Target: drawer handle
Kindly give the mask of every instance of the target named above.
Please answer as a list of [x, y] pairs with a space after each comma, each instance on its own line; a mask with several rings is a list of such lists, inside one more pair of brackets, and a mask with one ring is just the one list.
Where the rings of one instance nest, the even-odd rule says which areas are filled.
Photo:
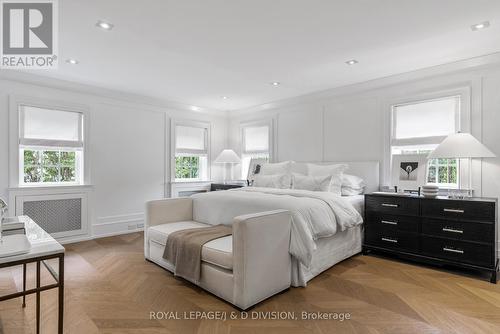
[[389, 238], [386, 238], [382, 237], [381, 240], [384, 241], [394, 243], [398, 243], [398, 240]]
[[397, 204], [392, 204], [386, 203], [382, 203], [381, 206], [388, 207], [397, 208], [400, 206]]
[[463, 230], [459, 230], [451, 228], [445, 227], [446, 228], [442, 228], [442, 231], [446, 232], [455, 233], [463, 234]]
[[444, 247], [443, 250], [444, 251], [453, 253], [464, 254], [464, 251], [463, 250], [455, 249]]
[[381, 220], [382, 225], [383, 224], [394, 225], [398, 225], [398, 222], [394, 221]]
[[444, 212], [457, 213], [463, 213], [466, 212], [462, 209], [452, 209], [444, 208], [443, 210]]

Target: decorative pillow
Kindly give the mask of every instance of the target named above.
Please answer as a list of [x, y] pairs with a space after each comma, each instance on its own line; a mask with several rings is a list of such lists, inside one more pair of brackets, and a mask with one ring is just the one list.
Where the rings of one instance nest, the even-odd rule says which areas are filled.
[[325, 176], [306, 176], [299, 174], [294, 173], [292, 177], [292, 189], [300, 189], [314, 191], [329, 191], [331, 179], [333, 177], [329, 175]]
[[308, 176], [324, 176], [328, 175], [331, 176], [331, 180], [330, 184], [329, 191], [340, 196], [341, 195], [341, 191], [343, 175], [344, 171], [349, 167], [345, 164], [323, 165], [319, 165], [308, 163], [307, 166]]
[[290, 161], [284, 161], [286, 162], [274, 163], [267, 163], [262, 165], [260, 173], [262, 175], [275, 175], [290, 174], [291, 166], [292, 162]]
[[347, 174], [343, 174], [342, 183], [342, 187], [346, 187], [351, 188], [358, 189], [366, 187], [366, 182], [361, 178], [357, 176]]
[[342, 185], [341, 191], [341, 195], [344, 196], [351, 196], [360, 195], [364, 194], [365, 190], [365, 188], [359, 188], [343, 187]]
[[345, 196], [350, 196], [363, 194], [365, 190], [366, 186], [366, 182], [361, 178], [357, 176], [347, 174], [343, 174], [342, 185], [342, 195]]
[[290, 189], [291, 185], [291, 176], [286, 174], [269, 175], [265, 175], [257, 174], [254, 179], [253, 186], [256, 187], [277, 188], [280, 189]]

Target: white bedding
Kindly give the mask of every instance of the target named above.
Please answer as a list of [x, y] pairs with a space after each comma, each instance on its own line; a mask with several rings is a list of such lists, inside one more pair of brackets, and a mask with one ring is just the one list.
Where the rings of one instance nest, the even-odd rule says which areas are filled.
[[290, 210], [292, 217], [292, 226], [290, 248], [290, 254], [306, 267], [310, 265], [313, 252], [316, 248], [316, 240], [333, 236], [339, 228], [342, 231], [361, 224], [363, 220], [360, 214], [347, 199], [331, 193], [301, 190], [248, 187], [228, 191], [212, 192], [193, 195], [193, 217], [195, 221], [213, 225], [220, 224], [232, 224], [233, 218], [239, 215], [255, 213], [278, 209]]
[[291, 276], [292, 286], [298, 287], [300, 286], [304, 287], [307, 286], [307, 282], [329, 268], [338, 263], [360, 252], [362, 248], [362, 225], [336, 234], [332, 237], [319, 239], [316, 243], [317, 247], [313, 254], [311, 265], [307, 268], [300, 263], [295, 259], [292, 260], [292, 278]]
[[350, 196], [341, 196], [351, 203], [356, 210], [356, 211], [360, 213], [363, 218], [364, 218], [364, 195], [354, 195]]

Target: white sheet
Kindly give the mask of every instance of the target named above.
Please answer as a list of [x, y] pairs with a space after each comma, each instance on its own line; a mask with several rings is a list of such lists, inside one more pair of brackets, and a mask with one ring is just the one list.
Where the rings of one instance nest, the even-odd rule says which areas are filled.
[[272, 210], [281, 209], [289, 210], [292, 215], [292, 226], [290, 248], [290, 254], [306, 267], [310, 265], [312, 254], [316, 248], [316, 239], [334, 236], [338, 228], [342, 231], [361, 224], [363, 220], [361, 216], [347, 199], [341, 197], [328, 192], [317, 192], [302, 190], [247, 187], [229, 191], [213, 192], [193, 195], [193, 217], [195, 221], [214, 225], [219, 224], [232, 224], [233, 218], [239, 215], [255, 213]]
[[349, 201], [360, 215], [364, 218], [364, 195], [355, 195], [351, 196], [344, 196], [342, 197]]

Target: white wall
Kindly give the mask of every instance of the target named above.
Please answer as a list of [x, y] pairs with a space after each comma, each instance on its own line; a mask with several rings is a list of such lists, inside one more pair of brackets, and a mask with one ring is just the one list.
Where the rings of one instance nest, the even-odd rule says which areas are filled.
[[[476, 162], [473, 168], [474, 188], [479, 196], [500, 197], [500, 74], [500, 57], [487, 57], [469, 62], [451, 64], [319, 93], [309, 96], [280, 101], [267, 105], [231, 113], [228, 119], [224, 114], [206, 114], [183, 111], [176, 107], [168, 107], [147, 99], [124, 94], [104, 96], [76, 86], [66, 89], [43, 83], [32, 84], [6, 79], [0, 80], [0, 196], [7, 197], [9, 184], [8, 169], [8, 98], [11, 94], [58, 100], [86, 106], [90, 109], [90, 158], [92, 191], [91, 220], [96, 235], [126, 231], [129, 224], [138, 224], [143, 221], [144, 201], [161, 197], [169, 192], [170, 148], [169, 119], [173, 117], [210, 121], [212, 125], [212, 160], [227, 145], [240, 152], [239, 122], [272, 118], [275, 130], [274, 147], [276, 160], [317, 161], [378, 160], [382, 163], [381, 180], [387, 185], [389, 166], [385, 166], [389, 131], [388, 116], [390, 103], [405, 98], [464, 86], [470, 90], [471, 127], [473, 135], [482, 140], [499, 158]], [[221, 179], [222, 172], [219, 166], [212, 164], [212, 179]]]
[[499, 58], [489, 64], [485, 64], [478, 60], [474, 64], [464, 63], [462, 69], [456, 64], [420, 71], [319, 93], [315, 96], [306, 96], [282, 101], [237, 112], [230, 116], [230, 144], [235, 150], [240, 151], [240, 135], [238, 131], [240, 121], [272, 117], [275, 121], [275, 160], [316, 161], [344, 161], [377, 160], [381, 162], [381, 179], [383, 184], [390, 184], [388, 160], [389, 136], [389, 115], [391, 103], [415, 96], [425, 96], [434, 92], [464, 89], [470, 92], [470, 100], [463, 106], [464, 110], [470, 109], [470, 127], [472, 134], [484, 142], [499, 158], [473, 162], [473, 187], [477, 196], [500, 197], [500, 65]]
[[[80, 105], [89, 109], [90, 121], [89, 143], [90, 181], [92, 186], [89, 213], [93, 236], [99, 236], [129, 231], [130, 226], [135, 227], [143, 223], [145, 201], [161, 198], [169, 193], [170, 167], [170, 147], [169, 124], [170, 118], [183, 118], [210, 121], [212, 126], [211, 136], [212, 160], [226, 146], [227, 118], [223, 115], [194, 113], [143, 102], [135, 103], [133, 97], [124, 99], [100, 96], [86, 92], [79, 92], [78, 88], [69, 90], [7, 80], [0, 80], [0, 196], [7, 199], [9, 190], [9, 169], [8, 154], [9, 150], [8, 135], [9, 96], [24, 96]], [[217, 180], [221, 179], [222, 172], [218, 165], [212, 165], [212, 179]]]

